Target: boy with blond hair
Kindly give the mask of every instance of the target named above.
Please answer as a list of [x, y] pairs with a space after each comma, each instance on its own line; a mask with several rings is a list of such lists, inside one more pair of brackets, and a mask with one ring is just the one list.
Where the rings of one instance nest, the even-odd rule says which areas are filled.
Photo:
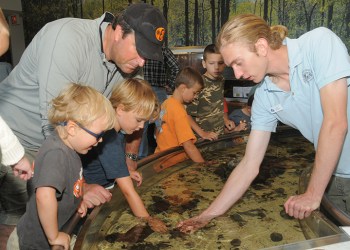
[[8, 240], [7, 249], [49, 249], [54, 245], [58, 245], [68, 249], [70, 244], [70, 235], [60, 231], [62, 227], [77, 210], [83, 218], [86, 213], [87, 207], [81, 200], [83, 193], [82, 163], [78, 154], [85, 154], [93, 147], [102, 141], [102, 136], [106, 130], [113, 128], [115, 123], [115, 112], [108, 99], [91, 87], [72, 84], [57, 97], [52, 100], [52, 106], [49, 112], [49, 122], [55, 126], [55, 133], [46, 139], [41, 147], [35, 160], [35, 171], [33, 182], [34, 192], [27, 204], [26, 212], [21, 218], [16, 228]]
[[[142, 182], [142, 177], [139, 172], [127, 168], [124, 155], [118, 155], [118, 153], [115, 149], [118, 143], [124, 143], [123, 138], [118, 132], [121, 131], [125, 134], [130, 134], [143, 128], [146, 121], [155, 119], [159, 113], [159, 107], [156, 96], [148, 82], [141, 79], [134, 78], [126, 80], [115, 86], [110, 97], [110, 101], [115, 111], [116, 120], [114, 129], [106, 132], [103, 142], [91, 150], [87, 155], [82, 158], [84, 169], [84, 176], [87, 183], [94, 184], [98, 184], [108, 189], [113, 188], [115, 181], [128, 203], [130, 208], [135, 216], [147, 222], [152, 229], [157, 232], [163, 233], [167, 231], [166, 225], [159, 219], [150, 215], [147, 210], [141, 198], [136, 191], [133, 184], [132, 178], [137, 181], [137, 186], [140, 186]], [[133, 157], [126, 153], [125, 155]]]
[[161, 109], [160, 118], [156, 122], [157, 129], [156, 136], [157, 146], [155, 153], [179, 146], [182, 146], [187, 156], [195, 162], [203, 162], [205, 161], [197, 147], [195, 145], [196, 138], [191, 128], [184, 105], [186, 103], [191, 103], [196, 98], [203, 87], [203, 80], [199, 72], [189, 67], [181, 69], [175, 81], [175, 89], [173, 95], [170, 97], [162, 104]]

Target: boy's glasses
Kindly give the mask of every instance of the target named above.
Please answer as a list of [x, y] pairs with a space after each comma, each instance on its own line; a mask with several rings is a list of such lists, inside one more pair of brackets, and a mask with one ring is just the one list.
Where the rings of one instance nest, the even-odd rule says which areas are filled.
[[102, 133], [97, 134], [82, 126], [80, 123], [76, 122], [75, 122], [78, 126], [86, 132], [94, 137], [95, 137], [97, 142], [102, 138], [105, 133], [105, 131], [101, 132]]
[[[97, 134], [86, 128], [79, 123], [77, 122], [75, 122], [76, 124], [77, 125], [86, 132], [92, 136], [95, 137], [97, 142], [102, 138], [105, 133], [105, 131], [101, 132], [102, 133]], [[67, 124], [66, 120], [65, 122], [62, 122], [57, 125], [65, 126], [67, 125]]]

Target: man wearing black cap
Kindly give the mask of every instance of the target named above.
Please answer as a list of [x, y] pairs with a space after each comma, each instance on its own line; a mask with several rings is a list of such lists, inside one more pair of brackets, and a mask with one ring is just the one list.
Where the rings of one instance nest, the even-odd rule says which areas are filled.
[[[151, 5], [142, 3], [132, 5], [119, 15], [115, 17], [111, 13], [106, 13], [96, 20], [88, 20], [72, 18], [65, 18], [54, 21], [44, 26], [33, 39], [24, 52], [19, 63], [5, 80], [0, 83], [0, 114], [20, 140], [26, 151], [26, 155], [33, 159], [44, 139], [51, 133], [52, 129], [47, 119], [47, 113], [51, 102], [67, 84], [74, 82], [93, 87], [109, 98], [114, 85], [123, 80], [126, 75], [132, 74], [142, 67], [146, 58], [163, 61], [161, 49], [166, 28], [166, 20], [160, 11]], [[16, 224], [20, 216], [24, 212], [27, 196], [26, 183], [19, 180], [10, 178], [13, 174], [10, 169], [0, 166], [2, 172], [6, 172], [0, 182], [0, 224]], [[101, 204], [111, 199], [111, 194], [100, 186], [93, 187], [86, 185], [85, 190], [89, 192], [84, 199], [90, 206]], [[6, 180], [11, 180], [10, 184]]]

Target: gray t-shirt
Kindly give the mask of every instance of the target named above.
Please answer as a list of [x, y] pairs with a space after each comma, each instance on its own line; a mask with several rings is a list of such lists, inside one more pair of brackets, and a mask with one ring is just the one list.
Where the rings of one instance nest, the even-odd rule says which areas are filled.
[[[33, 180], [33, 187], [35, 192], [38, 187], [51, 187], [56, 189], [56, 195], [58, 206], [58, 224], [60, 230], [63, 226], [76, 211], [80, 203], [81, 198], [76, 198], [73, 194], [74, 186], [75, 182], [82, 176], [82, 165], [79, 155], [73, 150], [65, 145], [55, 132], [54, 135], [47, 138], [40, 149], [35, 160], [35, 174]], [[37, 210], [36, 196], [34, 192], [26, 206], [26, 212], [21, 218], [17, 226], [17, 231], [19, 239], [20, 249], [50, 249], [47, 239], [40, 223]]]
[[124, 80], [115, 64], [107, 61], [101, 49], [101, 40], [112, 16], [107, 13], [97, 19], [91, 20], [72, 18], [64, 18], [46, 24], [33, 39], [24, 52], [19, 63], [5, 80], [0, 83], [0, 115], [14, 132], [25, 149], [38, 150], [47, 135], [51, 133], [52, 128], [49, 124], [47, 116], [51, 100], [58, 95], [65, 86], [72, 82], [90, 86], [109, 97], [115, 84]]

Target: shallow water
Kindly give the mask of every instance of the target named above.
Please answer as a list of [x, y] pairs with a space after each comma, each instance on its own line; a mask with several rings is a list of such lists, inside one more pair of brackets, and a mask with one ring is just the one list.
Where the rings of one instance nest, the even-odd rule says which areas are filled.
[[204, 153], [205, 159], [212, 163], [208, 166], [193, 163], [186, 161], [171, 167], [171, 173], [162, 179], [139, 192], [149, 212], [164, 221], [169, 229], [169, 233], [165, 234], [155, 233], [145, 224], [133, 216], [130, 209], [112, 211], [98, 233], [103, 235], [102, 240], [95, 245], [97, 249], [238, 249], [257, 249], [285, 244], [305, 240], [298, 221], [285, 214], [283, 205], [289, 196], [297, 193], [300, 172], [312, 164], [314, 156], [313, 146], [300, 136], [283, 137], [279, 136], [274, 136], [270, 143], [266, 155], [262, 164], [260, 173], [244, 196], [223, 216], [213, 220], [204, 228], [195, 233], [188, 235], [180, 233], [175, 227], [180, 220], [196, 215], [210, 204], [218, 194], [231, 171], [239, 162], [243, 155], [245, 148], [243, 141], [241, 146], [227, 148], [219, 151], [208, 151]]

